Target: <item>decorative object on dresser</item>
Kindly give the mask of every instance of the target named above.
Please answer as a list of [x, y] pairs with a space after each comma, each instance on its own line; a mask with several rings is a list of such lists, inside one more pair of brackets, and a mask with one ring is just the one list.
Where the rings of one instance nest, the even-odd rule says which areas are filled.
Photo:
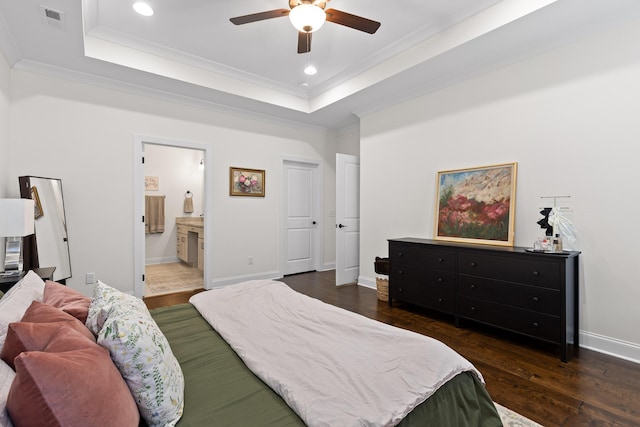
[[579, 252], [573, 251], [552, 254], [527, 252], [526, 248], [466, 244], [413, 238], [389, 239], [389, 305], [395, 299], [452, 315], [457, 326], [461, 319], [476, 321], [560, 346], [560, 356], [563, 363], [568, 360], [570, 344], [577, 350], [579, 325], [578, 299], [579, 285]]
[[35, 219], [35, 233], [25, 239], [24, 266], [25, 270], [37, 268], [41, 265], [56, 267], [52, 280], [63, 282], [72, 276], [70, 258], [67, 224], [62, 187], [62, 183], [60, 179], [31, 176], [19, 176], [20, 195], [22, 199], [34, 199], [41, 215]]
[[514, 241], [517, 162], [512, 163], [438, 172], [437, 181], [435, 223], [434, 239], [439, 240], [512, 246]]
[[230, 196], [242, 196], [265, 197], [265, 172], [264, 170], [230, 167]]

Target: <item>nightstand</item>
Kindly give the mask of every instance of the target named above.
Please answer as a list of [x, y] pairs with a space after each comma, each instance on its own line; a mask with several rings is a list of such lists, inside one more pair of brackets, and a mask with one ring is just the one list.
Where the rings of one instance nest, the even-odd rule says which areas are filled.
[[[4, 277], [0, 275], [0, 291], [5, 293], [14, 285], [26, 275], [26, 272], [22, 272], [21, 274]], [[43, 268], [34, 268], [33, 271], [37, 274], [44, 280], [53, 280], [53, 274], [56, 268], [57, 267], [45, 267]]]

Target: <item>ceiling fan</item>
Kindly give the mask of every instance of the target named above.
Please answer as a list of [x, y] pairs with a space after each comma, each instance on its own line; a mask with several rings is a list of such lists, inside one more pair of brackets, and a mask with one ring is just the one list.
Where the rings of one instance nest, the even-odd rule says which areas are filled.
[[381, 25], [379, 22], [344, 12], [334, 9], [325, 9], [326, 5], [330, 0], [289, 0], [289, 9], [279, 9], [230, 18], [231, 22], [236, 25], [240, 25], [278, 17], [289, 16], [292, 23], [298, 31], [298, 53], [306, 53], [310, 51], [311, 47], [311, 33], [317, 30], [324, 24], [325, 20], [331, 22], [371, 34], [374, 34]]

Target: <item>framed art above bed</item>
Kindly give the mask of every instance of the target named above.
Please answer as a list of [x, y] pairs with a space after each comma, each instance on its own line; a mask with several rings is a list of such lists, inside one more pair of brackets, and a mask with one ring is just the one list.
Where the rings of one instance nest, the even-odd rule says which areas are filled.
[[509, 246], [513, 246], [514, 242], [516, 187], [517, 163], [510, 163], [438, 172], [437, 177], [435, 221], [434, 239], [451, 241]]

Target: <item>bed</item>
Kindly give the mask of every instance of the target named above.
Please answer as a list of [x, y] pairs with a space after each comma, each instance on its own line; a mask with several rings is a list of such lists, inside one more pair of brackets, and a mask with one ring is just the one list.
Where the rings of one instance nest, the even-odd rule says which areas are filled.
[[[152, 310], [150, 315], [169, 345], [183, 379], [183, 400], [178, 416], [166, 424], [140, 415], [138, 425], [176, 425], [180, 427], [214, 425], [263, 426], [348, 425], [324, 420], [312, 415], [313, 411], [332, 412], [315, 405], [326, 398], [316, 394], [315, 388], [324, 378], [299, 386], [290, 386], [287, 379], [273, 381], [269, 365], [282, 365], [268, 362], [267, 367], [255, 366], [251, 354], [254, 340], [258, 348], [262, 345], [259, 338], [250, 337], [247, 342], [237, 338], [238, 334], [223, 324], [229, 318], [251, 329], [269, 328], [268, 323], [260, 318], [263, 314], [253, 312], [247, 317], [227, 301], [221, 301], [222, 306], [215, 307], [215, 292], [209, 291], [191, 303]], [[378, 423], [356, 414], [354, 419], [362, 420], [351, 425], [379, 425], [422, 426], [426, 425], [491, 426], [502, 425], [494, 405], [484, 387], [481, 375], [472, 367], [467, 369], [463, 366], [459, 372], [453, 373], [423, 401], [417, 396], [408, 413], [395, 421]], [[380, 323], [303, 296], [322, 309], [338, 310], [339, 315], [346, 315], [350, 322]], [[309, 401], [294, 402], [295, 411], [291, 406], [291, 395], [301, 391], [305, 394], [309, 389], [313, 391]], [[213, 307], [221, 318], [210, 318], [210, 313], [201, 313], [197, 307]], [[255, 283], [243, 283], [228, 288], [243, 296], [242, 287], [252, 288]], [[365, 408], [368, 403], [372, 411], [359, 411], [375, 413], [380, 402], [364, 397]], [[110, 301], [125, 301], [138, 307], [130, 296], [110, 296]], [[281, 292], [294, 292], [281, 282], [274, 282]], [[339, 372], [347, 363], [336, 366], [333, 361], [327, 370]], [[247, 325], [246, 319], [260, 319], [259, 325]], [[111, 325], [107, 315], [102, 317], [100, 326]], [[430, 370], [429, 355], [425, 355], [424, 371]], [[100, 299], [95, 297], [89, 301], [83, 300], [84, 306], [93, 304]], [[289, 354], [283, 344], [279, 343], [273, 347]], [[126, 317], [125, 311], [115, 310], [116, 317]], [[0, 404], [4, 404], [2, 398], [2, 380], [0, 374]], [[407, 382], [411, 383], [414, 376], [403, 373]], [[210, 325], [219, 322], [220, 333]], [[58, 309], [65, 311], [64, 304], [58, 303]], [[273, 313], [266, 310], [265, 317], [272, 317]], [[86, 319], [86, 324], [91, 330], [91, 319]], [[337, 394], [337, 390], [329, 390], [328, 395]], [[101, 335], [97, 334], [97, 342], [101, 344]], [[285, 365], [290, 366], [296, 362], [286, 361]], [[306, 308], [300, 311], [306, 314], [311, 311]], [[274, 357], [287, 357], [276, 352]], [[290, 369], [300, 373], [306, 369]], [[257, 357], [267, 360], [274, 356]], [[6, 302], [1, 299], [0, 310]], [[300, 357], [293, 353], [293, 360]], [[372, 354], [365, 354], [365, 361]], [[273, 341], [269, 338], [264, 341], [268, 343]], [[102, 406], [109, 406], [102, 400]], [[337, 406], [329, 402], [329, 407]], [[385, 324], [386, 328], [396, 329]]]

